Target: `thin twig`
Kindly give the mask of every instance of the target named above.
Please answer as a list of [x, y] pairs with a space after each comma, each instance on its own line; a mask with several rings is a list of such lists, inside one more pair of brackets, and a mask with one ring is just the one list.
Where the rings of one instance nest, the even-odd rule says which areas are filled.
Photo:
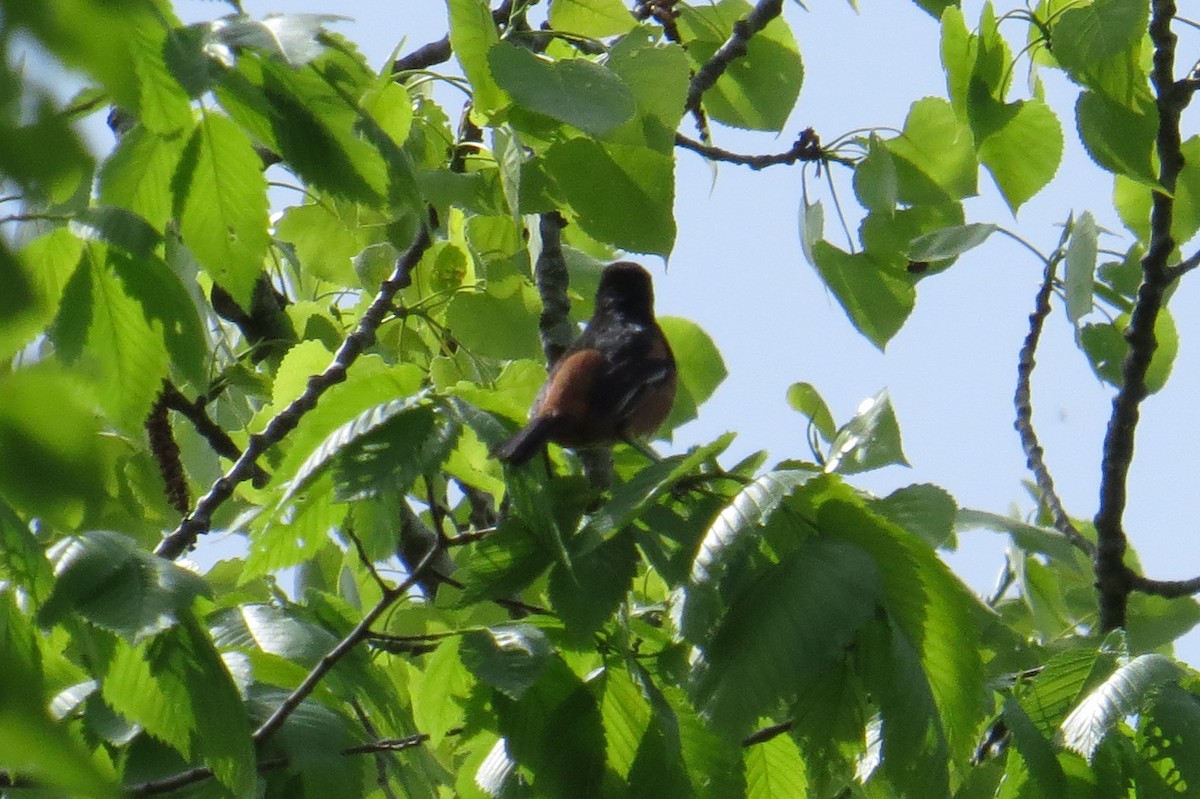
[[783, 722], [772, 724], [758, 730], [742, 739], [741, 746], [746, 748], [766, 742], [780, 735], [791, 731], [794, 725], [793, 721], [789, 720]]
[[[389, 759], [386, 755], [388, 751], [399, 751], [385, 748], [369, 749], [367, 744], [348, 748], [343, 750], [343, 754], [351, 754], [368, 753], [373, 754], [376, 766], [376, 783], [386, 799], [398, 799], [392, 790], [387, 772]], [[351, 706], [367, 734], [373, 739], [375, 744], [381, 744], [386, 742], [379, 740], [378, 732], [364, 709], [358, 701], [351, 701]], [[428, 735], [418, 740], [416, 745], [428, 739]]]
[[807, 128], [801, 132], [796, 141], [789, 150], [780, 153], [770, 154], [750, 155], [737, 153], [697, 141], [679, 133], [674, 136], [676, 146], [695, 152], [712, 161], [717, 161], [746, 166], [756, 171], [777, 165], [790, 165], [800, 162], [834, 162], [850, 166], [855, 163], [850, 159], [824, 151], [821, 147], [819, 138], [812, 128]]
[[1080, 533], [1069, 517], [1056, 491], [1032, 422], [1031, 377], [1036, 364], [1035, 355], [1044, 323], [1051, 309], [1049, 300], [1053, 289], [1057, 260], [1050, 258], [1047, 263], [1043, 280], [1035, 300], [1035, 308], [1029, 317], [1029, 330], [1019, 353], [1017, 384], [1014, 397], [1016, 416], [1014, 427], [1018, 433], [1028, 466], [1034, 477], [1042, 502], [1050, 511], [1054, 528], [1076, 547], [1090, 556], [1095, 554], [1095, 545]]
[[216, 481], [179, 526], [162, 540], [156, 550], [157, 555], [173, 560], [192, 547], [199, 536], [209, 530], [212, 514], [232, 496], [236, 486], [252, 477], [257, 459], [269, 448], [280, 441], [298, 425], [302, 417], [314, 407], [321, 396], [332, 386], [345, 380], [347, 370], [373, 341], [377, 328], [391, 309], [394, 295], [411, 282], [411, 272], [432, 242], [428, 227], [422, 224], [414, 241], [400, 257], [393, 272], [381, 285], [379, 291], [354, 330], [342, 343], [328, 367], [318, 375], [311, 377], [304, 392], [270, 420], [262, 433], [251, 435], [246, 449], [225, 474]]
[[1130, 575], [1130, 584], [1132, 589], [1146, 594], [1168, 598], [1175, 598], [1200, 593], [1200, 577], [1193, 578], [1188, 580], [1154, 580], [1141, 575]]
[[[242, 452], [226, 431], [209, 416], [207, 409], [208, 400], [202, 397], [193, 402], [188, 400], [172, 382], [164, 380], [161, 397], [167, 408], [180, 414], [190, 422], [196, 431], [218, 455], [235, 462], [241, 457]], [[254, 463], [251, 481], [256, 488], [262, 488], [269, 482], [270, 476], [260, 465]]]
[[772, 20], [782, 14], [783, 0], [760, 0], [748, 15], [734, 23], [731, 35], [704, 65], [700, 67], [690, 81], [685, 108], [691, 110], [699, 108], [703, 94], [716, 83], [720, 77], [736, 59], [746, 54], [749, 40]]
[[1130, 349], [1122, 366], [1122, 385], [1116, 394], [1103, 446], [1099, 508], [1094, 520], [1098, 539], [1095, 567], [1099, 596], [1099, 625], [1101, 633], [1124, 627], [1133, 575], [1123, 561], [1128, 541], [1122, 523], [1127, 500], [1127, 479], [1134, 452], [1134, 440], [1142, 400], [1148, 395], [1146, 375], [1157, 345], [1154, 328], [1173, 274], [1166, 266], [1176, 244], [1171, 233], [1174, 208], [1174, 190], [1184, 162], [1181, 148], [1180, 117], [1193, 92], [1174, 80], [1176, 37], [1170, 27], [1177, 9], [1174, 0], [1153, 0], [1150, 34], [1154, 48], [1151, 78], [1155, 89], [1159, 120], [1156, 147], [1160, 165], [1159, 182], [1164, 189], [1153, 192], [1150, 244], [1141, 264], [1143, 276], [1126, 335]]

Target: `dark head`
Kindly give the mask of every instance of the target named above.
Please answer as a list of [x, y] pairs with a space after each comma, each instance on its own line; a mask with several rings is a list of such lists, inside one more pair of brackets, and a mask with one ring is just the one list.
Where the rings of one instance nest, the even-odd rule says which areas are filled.
[[604, 312], [615, 313], [641, 320], [652, 320], [654, 300], [651, 276], [642, 266], [631, 262], [616, 262], [606, 267], [603, 271], [597, 291], [595, 304], [597, 313]]

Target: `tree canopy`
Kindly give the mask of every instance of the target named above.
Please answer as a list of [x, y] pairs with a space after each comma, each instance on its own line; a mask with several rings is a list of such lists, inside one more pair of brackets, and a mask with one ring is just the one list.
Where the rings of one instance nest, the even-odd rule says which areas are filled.
[[[1200, 258], [1185, 249], [1200, 229], [1200, 139], [1180, 122], [1200, 78], [1176, 48], [1182, 18], [1171, 0], [1075, 0], [965, 13], [956, 3], [917, 0], [939, 32], [945, 96], [918, 98], [892, 127], [848, 132], [785, 129], [804, 82], [839, 79], [808, 73], [780, 1], [446, 0], [446, 38], [400, 45], [387, 64], [370, 64], [323, 14], [231, 15], [185, 26], [167, 0], [0, 0], [4, 79], [0, 93], [0, 174], [9, 215], [0, 218], [0, 784], [4, 796], [983, 797], [1193, 795], [1200, 785], [1200, 674], [1173, 657], [1172, 642], [1200, 621], [1200, 580], [1163, 581], [1141, 571], [1123, 522], [1142, 400], [1166, 385], [1180, 341], [1169, 300]], [[668, 256], [676, 245], [675, 165], [683, 150], [729, 168], [795, 169], [806, 187], [799, 234], [802, 252], [860, 335], [882, 349], [908, 321], [922, 286], [995, 236], [1017, 237], [1044, 273], [1018, 353], [1014, 414], [1038, 509], [1029, 519], [961, 506], [945, 488], [921, 482], [878, 497], [859, 485], [860, 474], [905, 461], [898, 419], [884, 390], [838, 421], [814, 384], [795, 382], [787, 400], [809, 423], [808, 451], [730, 458], [732, 433], [660, 459], [630, 445], [580, 453], [557, 447], [522, 467], [503, 466], [492, 451], [523, 422], [552, 361], [588, 317], [602, 266], [630, 254]], [[1097, 507], [1073, 516], [1059, 499], [1034, 426], [1032, 377], [1046, 318], [1056, 306], [1070, 319], [1080, 351], [1114, 394]], [[1042, 250], [995, 220], [970, 218], [964, 201], [994, 189], [1014, 214], [1054, 177], [1072, 127], [1098, 170], [1111, 175], [1124, 233], [1102, 230], [1091, 212], [1063, 213], [1053, 249]], [[662, 436], [695, 418], [727, 373], [720, 351], [695, 322], [661, 319], [679, 365], [679, 391]], [[938, 556], [979, 526], [1011, 537], [1003, 578], [991, 595], [977, 596]], [[29, 41], [85, 78], [85, 88], [63, 100], [21, 63]], [[785, 133], [787, 149], [745, 154], [721, 145], [729, 129]], [[1050, 107], [1040, 77], [1057, 71], [1079, 87], [1074, 107]], [[106, 112], [115, 145], [96, 154], [80, 134], [81, 120]], [[220, 538], [240, 542], [208, 568], [193, 563]]]

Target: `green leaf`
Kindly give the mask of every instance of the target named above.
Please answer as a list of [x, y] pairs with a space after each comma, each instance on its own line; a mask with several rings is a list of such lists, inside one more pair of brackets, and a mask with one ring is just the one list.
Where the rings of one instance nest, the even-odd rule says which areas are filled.
[[465, 718], [464, 707], [473, 682], [469, 673], [460, 658], [460, 637], [454, 636], [442, 640], [424, 662], [424, 668], [419, 672], [411, 694], [414, 721], [420, 730], [429, 730], [431, 743], [436, 747], [449, 731], [461, 726]]
[[805, 381], [791, 384], [787, 392], [787, 401], [792, 408], [806, 417], [826, 442], [832, 442], [836, 433], [836, 426], [832, 416], [825, 402], [815, 387]]
[[806, 764], [794, 740], [786, 734], [780, 734], [767, 741], [746, 748], [743, 756], [747, 786], [747, 799], [781, 799], [785, 797], [799, 797], [809, 795], [809, 784]]
[[850, 318], [856, 329], [882, 350], [903, 325], [915, 305], [915, 290], [909, 281], [893, 273], [868, 253], [850, 254], [836, 248], [824, 241], [818, 241], [813, 244], [813, 254], [818, 272]]
[[0, 576], [29, 593], [35, 604], [40, 605], [51, 593], [53, 582], [52, 568], [44, 553], [42, 544], [28, 526], [7, 504], [0, 502]]
[[980, 658], [978, 600], [922, 540], [864, 508], [841, 499], [830, 499], [819, 505], [816, 524], [823, 534], [857, 545], [871, 557], [882, 579], [882, 606], [918, 654], [941, 718], [953, 762], [967, 757], [975, 746], [978, 727], [982, 720], [984, 693], [984, 669]]
[[911, 107], [901, 135], [885, 142], [894, 159], [898, 180], [898, 194], [900, 201], [913, 205], [942, 203], [959, 200], [977, 194], [976, 179], [978, 167], [973, 139], [970, 131], [958, 119], [951, 105], [943, 99], [929, 97], [915, 102]]
[[0, 279], [7, 288], [0, 305], [0, 358], [8, 359], [42, 332], [60, 311], [60, 305], [66, 285], [78, 268], [83, 251], [83, 244], [65, 228], [58, 228], [25, 244], [15, 259], [7, 246], [0, 246]]
[[1086, 86], [1102, 91], [1119, 103], [1128, 105], [1148, 92], [1145, 72], [1140, 63], [1140, 50], [1149, 19], [1149, 6], [1136, 0], [1096, 0], [1090, 4], [1068, 7], [1053, 23], [1050, 42], [1053, 55], [1074, 79]]
[[893, 464], [908, 465], [902, 450], [899, 427], [886, 388], [873, 397], [860, 403], [855, 416], [839, 430], [831, 445], [830, 454], [824, 466], [826, 473], [839, 472], [850, 474], [866, 471]]
[[1010, 209], [1015, 214], [1020, 207], [1049, 183], [1056, 173], [1063, 154], [1063, 133], [1058, 118], [1050, 107], [1040, 97], [999, 106], [987, 125], [987, 136], [981, 136], [978, 145], [979, 160], [987, 167]]
[[16, 607], [12, 591], [0, 592], [0, 758], [9, 774], [32, 777], [42, 785], [60, 788], [68, 795], [96, 797], [117, 797], [113, 775], [103, 759], [93, 759], [63, 724], [55, 723], [47, 712], [42, 662], [35, 631], [27, 614]]
[[1154, 695], [1149, 706], [1143, 709], [1137, 723], [1137, 746], [1142, 758], [1180, 793], [1200, 783], [1200, 739], [1195, 735], [1200, 726], [1200, 706], [1195, 695], [1169, 683]]
[[123, 136], [110, 156], [104, 161], [99, 173], [99, 199], [104, 205], [124, 207], [143, 218], [158, 231], [163, 232], [172, 214], [171, 180], [189, 139], [187, 135], [160, 137], [139, 124]]
[[[1191, 240], [1200, 229], [1200, 136], [1192, 136], [1183, 142], [1181, 149], [1184, 156], [1184, 165], [1179, 174], [1175, 191], [1174, 213], [1172, 218], [1171, 233], [1177, 245], [1181, 246]], [[1131, 232], [1138, 236], [1140, 242], [1147, 246], [1150, 239], [1150, 219], [1152, 204], [1151, 189], [1142, 183], [1117, 174], [1114, 186], [1114, 204], [1123, 222]]]
[[1138, 654], [1170, 646], [1200, 623], [1200, 604], [1192, 597], [1167, 598], [1138, 593], [1129, 596], [1128, 639], [1131, 653]]
[[587, 641], [593, 633], [612, 617], [629, 591], [639, 563], [638, 551], [632, 534], [616, 535], [582, 554], [572, 554], [569, 568], [561, 562], [556, 563], [550, 574], [549, 595], [551, 603], [572, 635], [578, 640]]
[[8, 502], [32, 516], [46, 517], [65, 527], [75, 527], [86, 507], [106, 496], [104, 481], [106, 472], [99, 447], [100, 425], [95, 413], [92, 399], [76, 377], [48, 364], [23, 368], [0, 378], [0, 450], [6, 454], [0, 461], [0, 491]]
[[43, 625], [52, 625], [71, 612], [76, 612], [95, 625], [121, 636], [135, 644], [177, 625], [197, 596], [212, 594], [205, 582], [196, 574], [138, 548], [135, 541], [115, 532], [95, 531], [61, 540], [49, 552], [56, 578], [53, 592], [40, 611], [39, 620]]
[[907, 254], [910, 259], [918, 261], [933, 261], [954, 258], [982, 244], [997, 228], [995, 224], [969, 223], [940, 229], [918, 237], [911, 242]]
[[[1112, 323], [1100, 323], [1084, 325], [1080, 332], [1080, 342], [1097, 376], [1119, 389], [1123, 384], [1122, 366], [1128, 353], [1129, 346], [1124, 334], [1129, 324], [1129, 314], [1122, 314]], [[1146, 385], [1149, 393], [1155, 393], [1163, 388], [1170, 375], [1179, 345], [1178, 332], [1172, 316], [1167, 308], [1161, 308], [1155, 323], [1155, 337], [1157, 345], [1146, 375]]]
[[606, 64], [629, 88], [637, 104], [639, 115], [608, 135], [611, 140], [629, 144], [642, 143], [668, 155], [674, 150], [674, 134], [682, 117], [690, 78], [690, 67], [686, 52], [677, 44], [658, 44], [656, 35], [642, 28], [620, 38], [609, 53]]
[[139, 79], [139, 106], [137, 118], [148, 129], [157, 134], [167, 136], [176, 134], [192, 125], [192, 112], [189, 95], [185, 89], [175, 78], [169, 69], [165, 59], [168, 42], [173, 42], [175, 35], [172, 31], [161, 25], [141, 25], [130, 35], [130, 49], [134, 64], [134, 69]]
[[446, 0], [450, 27], [449, 38], [451, 46], [472, 86], [472, 109], [486, 120], [507, 105], [509, 100], [492, 75], [488, 60], [489, 50], [500, 40], [488, 4], [483, 0]]
[[698, 705], [711, 715], [714, 725], [731, 732], [743, 732], [759, 717], [770, 713], [783, 703], [791, 700], [823, 667], [842, 657], [861, 626], [873, 617], [880, 594], [880, 578], [874, 561], [862, 549], [840, 541], [811, 536], [779, 563], [766, 569], [736, 600], [705, 647], [694, 690]]
[[446, 310], [446, 321], [458, 342], [476, 356], [510, 359], [538, 357], [541, 352], [537, 324], [540, 312], [540, 299], [535, 288], [525, 279], [514, 274], [498, 280], [490, 280], [485, 291], [479, 292], [460, 291], [453, 296]]
[[1072, 545], [1062, 535], [1052, 528], [1038, 526], [1026, 523], [1018, 519], [988, 512], [965, 508], [961, 508], [957, 513], [956, 525], [960, 531], [981, 528], [1009, 534], [1014, 545], [1021, 549], [1046, 554], [1060, 564], [1072, 563], [1075, 551]]
[[[899, 180], [894, 160], [884, 141], [876, 133], [872, 133], [869, 139], [867, 156], [855, 165], [853, 183], [856, 195], [867, 210], [889, 213], [895, 209], [899, 196]], [[818, 232], [814, 239], [820, 237]]]
[[1051, 737], [1070, 710], [1084, 694], [1085, 690], [1099, 678], [1107, 677], [1115, 666], [1115, 657], [1110, 653], [1101, 652], [1099, 656], [1095, 648], [1071, 650], [1056, 655], [1044, 664], [1041, 672], [1035, 676], [1032, 682], [1018, 694], [1023, 708], [1043, 736]]
[[674, 408], [661, 429], [670, 430], [698, 417], [698, 407], [709, 399], [728, 374], [723, 358], [709, 335], [692, 321], [676, 317], [659, 317], [658, 321], [670, 345], [677, 364], [677, 390]]
[[621, 0], [551, 0], [549, 14], [550, 25], [554, 30], [567, 32], [590, 38], [603, 38], [627, 33], [635, 27], [636, 20]]
[[1004, 699], [1003, 714], [1004, 722], [1011, 734], [1014, 745], [1024, 760], [1031, 775], [1048, 795], [1067, 796], [1066, 778], [1052, 742], [1046, 738], [1026, 713], [1019, 702], [1010, 695]]
[[797, 470], [767, 472], [745, 486], [733, 497], [712, 522], [701, 541], [692, 565], [689, 583], [681, 598], [672, 605], [677, 628], [686, 640], [696, 643], [705, 642], [727, 597], [724, 593], [726, 577], [742, 570], [757, 542], [759, 532], [787, 496], [814, 476], [812, 472]]
[[551, 61], [523, 47], [501, 42], [490, 48], [487, 60], [496, 81], [520, 106], [573, 126], [592, 135], [601, 136], [632, 117], [636, 109], [634, 97], [628, 86], [614, 72], [599, 64], [584, 58]]
[[463, 664], [479, 679], [514, 700], [519, 700], [540, 678], [554, 658], [552, 646], [542, 631], [530, 625], [515, 623], [496, 626], [484, 630], [469, 632], [462, 637], [458, 652]]
[[674, 163], [672, 157], [647, 148], [610, 143], [604, 144], [585, 138], [575, 138], [552, 145], [545, 156], [545, 164], [577, 216], [577, 221], [585, 232], [601, 241], [629, 251], [667, 255], [673, 247], [676, 231], [673, 215], [674, 191]]
[[1151, 692], [1163, 685], [1178, 680], [1181, 675], [1180, 669], [1171, 659], [1155, 654], [1143, 654], [1117, 669], [1104, 683], [1088, 694], [1063, 721], [1060, 728], [1063, 744], [1090, 760], [1109, 730], [1126, 716], [1136, 712], [1143, 706]]
[[175, 176], [174, 195], [184, 241], [208, 274], [228, 291], [244, 309], [249, 309], [255, 283], [262, 271], [268, 245], [266, 182], [261, 170], [261, 163], [245, 133], [229, 119], [214, 113], [205, 113], [196, 127]]
[[1074, 324], [1093, 310], [1093, 286], [1097, 260], [1098, 238], [1098, 229], [1094, 218], [1090, 212], [1086, 212], [1071, 225], [1070, 238], [1067, 245], [1065, 287], [1068, 317]]
[[1142, 101], [1130, 106], [1116, 102], [1100, 92], [1085, 91], [1080, 94], [1076, 104], [1076, 116], [1079, 135], [1090, 157], [1101, 167], [1117, 175], [1121, 175], [1153, 188], [1158, 183], [1153, 156], [1159, 123], [1157, 109], [1152, 102]]
[[933, 548], [955, 548], [954, 527], [958, 512], [957, 504], [952, 496], [941, 487], [930, 484], [917, 484], [898, 489], [882, 499], [871, 501], [870, 508], [897, 525], [917, 535]]
[[352, 260], [362, 251], [365, 244], [350, 225], [336, 215], [333, 208], [322, 202], [287, 208], [275, 226], [277, 239], [292, 244], [304, 274], [341, 285], [353, 285], [357, 279]]
[[823, 207], [820, 202], [810, 203], [805, 200], [802, 206], [799, 220], [801, 249], [806, 261], [815, 268], [819, 268], [814, 252], [814, 248], [822, 239], [824, 227], [824, 214]]
[[[735, 59], [703, 98], [704, 106], [714, 120], [736, 127], [757, 130], [782, 131], [796, 102], [803, 80], [804, 72], [798, 47], [787, 23], [780, 15], [747, 41], [745, 56]], [[744, 0], [721, 0], [713, 5], [686, 5], [681, 7], [678, 26], [693, 65], [696, 69], [710, 59], [732, 34], [734, 25], [750, 13], [752, 6]]]
[[137, 258], [152, 258], [163, 243], [163, 236], [142, 218], [124, 208], [114, 207], [93, 206], [78, 213], [69, 224], [70, 231], [83, 241], [97, 241], [110, 244]]

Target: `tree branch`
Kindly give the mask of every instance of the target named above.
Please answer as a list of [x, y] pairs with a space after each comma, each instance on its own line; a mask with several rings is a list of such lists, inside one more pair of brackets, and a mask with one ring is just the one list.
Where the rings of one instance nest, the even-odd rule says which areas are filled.
[[1091, 557], [1095, 554], [1096, 546], [1081, 534], [1068, 516], [1056, 491], [1032, 422], [1031, 377], [1036, 364], [1035, 355], [1045, 321], [1051, 310], [1049, 299], [1054, 285], [1056, 261], [1052, 259], [1047, 264], [1043, 280], [1035, 300], [1035, 308], [1029, 317], [1030, 327], [1019, 354], [1017, 385], [1014, 397], [1016, 416], [1014, 424], [1027, 460], [1027, 466], [1034, 476], [1042, 502], [1050, 511], [1054, 528], [1076, 547]]
[[822, 150], [819, 138], [812, 128], [806, 128], [799, 135], [796, 141], [789, 150], [777, 154], [748, 155], [736, 153], [692, 139], [680, 133], [676, 133], [674, 145], [697, 153], [709, 160], [747, 166], [756, 171], [775, 165], [790, 165], [799, 161], [806, 162], [834, 162], [852, 166], [854, 162], [849, 159]]
[[[448, 35], [438, 40], [421, 46], [413, 52], [398, 58], [393, 62], [392, 71], [394, 75], [406, 72], [426, 69], [449, 60], [452, 54], [452, 48]], [[498, 26], [504, 25], [508, 22], [512, 12], [512, 0], [504, 0], [492, 13], [493, 22]]]
[[1189, 580], [1154, 580], [1141, 575], [1131, 574], [1129, 578], [1132, 589], [1146, 594], [1169, 598], [1176, 598], [1193, 594], [1200, 593], [1200, 576]]
[[[211, 418], [206, 409], [207, 402], [202, 397], [193, 402], [188, 400], [172, 382], [164, 381], [161, 396], [161, 400], [168, 409], [175, 411], [190, 421], [196, 431], [217, 454], [232, 461], [236, 461], [241, 457], [242, 453], [228, 433]], [[261, 466], [253, 464], [251, 482], [257, 488], [262, 488], [269, 482], [270, 476]]]
[[1099, 509], [1094, 519], [1098, 538], [1095, 566], [1099, 594], [1100, 628], [1102, 633], [1125, 626], [1128, 595], [1134, 580], [1124, 561], [1127, 541], [1122, 519], [1127, 501], [1127, 479], [1134, 452], [1134, 442], [1141, 401], [1147, 396], [1146, 374], [1157, 344], [1153, 329], [1174, 273], [1166, 267], [1176, 244], [1171, 234], [1176, 182], [1184, 161], [1181, 149], [1180, 117], [1192, 94], [1190, 89], [1175, 82], [1174, 75], [1176, 37], [1170, 26], [1177, 9], [1173, 0], [1153, 0], [1150, 34], [1154, 47], [1152, 77], [1159, 117], [1156, 147], [1160, 164], [1159, 181], [1164, 189], [1153, 193], [1150, 246], [1142, 261], [1142, 281], [1126, 335], [1130, 350], [1122, 366], [1122, 386], [1116, 393], [1103, 447]]
[[321, 373], [310, 378], [305, 391], [269, 421], [263, 432], [251, 435], [246, 449], [225, 474], [215, 482], [176, 529], [162, 540], [156, 549], [156, 555], [173, 560], [193, 546], [197, 538], [208, 531], [213, 513], [232, 496], [236, 486], [252, 477], [256, 461], [262, 454], [296, 427], [303, 416], [314, 407], [321, 396], [332, 386], [343, 381], [349, 368], [373, 341], [377, 329], [391, 309], [394, 295], [411, 281], [410, 273], [432, 241], [428, 225], [422, 224], [413, 243], [398, 259], [394, 271], [381, 285], [376, 296], [361, 318], [357, 327], [342, 343], [328, 367]]
[[561, 244], [561, 232], [566, 223], [557, 211], [540, 215], [539, 229], [541, 248], [535, 267], [535, 280], [543, 307], [539, 322], [539, 335], [548, 366], [553, 366], [574, 339], [576, 333], [569, 319], [570, 304], [567, 294], [569, 286], [569, 275]]
[[772, 20], [782, 13], [783, 0], [759, 0], [749, 14], [744, 18], [734, 23], [732, 34], [704, 65], [700, 67], [691, 79], [685, 105], [685, 110], [692, 111], [699, 108], [703, 94], [712, 87], [733, 61], [746, 54], [749, 40]]

